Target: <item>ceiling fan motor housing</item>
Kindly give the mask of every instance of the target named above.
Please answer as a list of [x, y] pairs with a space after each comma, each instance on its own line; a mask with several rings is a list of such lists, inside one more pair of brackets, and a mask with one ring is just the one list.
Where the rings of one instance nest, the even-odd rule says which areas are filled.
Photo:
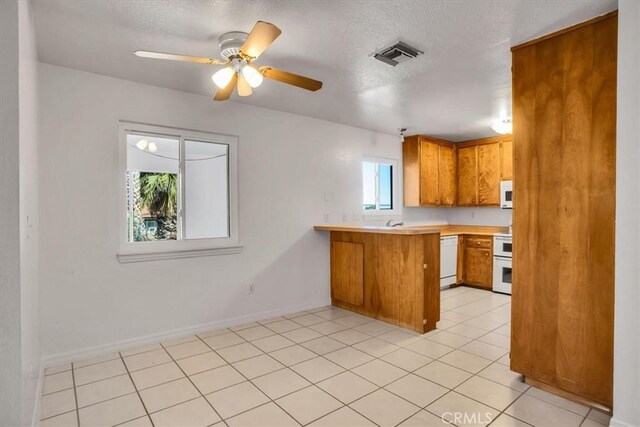
[[238, 55], [243, 44], [248, 36], [248, 33], [244, 32], [234, 31], [222, 34], [219, 38], [219, 44], [221, 52], [221, 56], [226, 59]]

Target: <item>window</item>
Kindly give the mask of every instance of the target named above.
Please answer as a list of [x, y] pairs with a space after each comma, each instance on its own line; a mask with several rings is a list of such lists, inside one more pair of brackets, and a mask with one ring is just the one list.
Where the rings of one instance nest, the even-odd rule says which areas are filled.
[[366, 212], [385, 211], [389, 212], [394, 210], [394, 176], [395, 162], [388, 160], [372, 160], [364, 160], [362, 165], [363, 185], [363, 210]]
[[118, 257], [121, 262], [128, 262], [223, 253], [238, 252], [236, 180], [235, 174], [237, 138], [231, 136], [122, 122], [121, 127], [123, 146], [121, 161], [123, 168], [123, 236]]

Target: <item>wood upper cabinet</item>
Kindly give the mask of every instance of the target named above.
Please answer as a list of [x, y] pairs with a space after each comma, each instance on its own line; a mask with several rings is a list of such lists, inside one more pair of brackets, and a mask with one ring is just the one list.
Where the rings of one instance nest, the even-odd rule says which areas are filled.
[[457, 171], [458, 175], [457, 184], [457, 206], [475, 206], [477, 203], [477, 177], [478, 173], [477, 154], [477, 147], [473, 146], [457, 149]]
[[501, 180], [512, 180], [513, 174], [513, 140], [506, 140], [499, 143], [500, 147], [500, 162]]
[[420, 141], [420, 205], [439, 205], [439, 145], [421, 138]]
[[498, 143], [492, 143], [477, 146], [478, 166], [478, 181], [477, 185], [478, 189], [478, 205], [483, 206], [499, 206], [500, 202], [500, 178], [501, 174], [500, 165], [500, 148]]
[[439, 147], [439, 204], [442, 206], [454, 206], [456, 202], [457, 185], [456, 180], [457, 173], [456, 156], [456, 152], [455, 148], [441, 145]]
[[493, 269], [493, 256], [492, 241], [491, 237], [479, 236], [465, 236], [464, 243], [463, 282], [467, 284], [479, 286], [488, 289], [492, 289]]
[[423, 206], [500, 206], [500, 180], [512, 178], [512, 157], [513, 149], [510, 135], [467, 141], [457, 144], [429, 137], [416, 135], [405, 138], [403, 144], [404, 207]]
[[446, 141], [424, 136], [409, 136], [404, 139], [403, 150], [404, 206], [410, 207], [417, 206], [454, 206], [456, 201], [456, 149], [453, 143]]

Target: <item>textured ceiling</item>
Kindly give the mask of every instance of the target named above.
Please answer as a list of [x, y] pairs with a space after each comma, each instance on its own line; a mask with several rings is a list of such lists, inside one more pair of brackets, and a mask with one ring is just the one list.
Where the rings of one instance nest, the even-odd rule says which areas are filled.
[[[385, 1], [371, 0], [214, 0], [204, 1], [170, 0], [143, 1], [139, 0], [33, 0], [39, 58], [43, 62], [208, 96], [215, 92], [210, 76], [217, 69], [213, 66], [136, 58], [134, 50], [150, 50], [206, 56], [219, 56], [217, 38], [222, 33], [235, 30], [248, 32], [257, 20], [269, 21], [280, 27], [284, 32], [258, 61], [257, 65], [269, 65], [322, 80], [325, 86], [319, 92], [313, 93], [268, 80], [248, 98], [232, 97], [234, 101], [290, 112], [388, 133], [396, 133], [397, 127], [407, 127], [410, 133], [422, 133], [456, 141], [493, 135], [490, 125], [503, 108], [510, 112], [510, 46], [579, 22], [617, 8], [616, 0], [389, 0]], [[369, 57], [375, 51], [400, 39], [425, 52], [421, 57], [393, 68]]]

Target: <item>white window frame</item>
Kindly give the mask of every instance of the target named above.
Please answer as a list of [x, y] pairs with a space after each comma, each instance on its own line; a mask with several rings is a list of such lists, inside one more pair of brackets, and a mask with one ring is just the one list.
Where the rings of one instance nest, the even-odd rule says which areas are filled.
[[[365, 210], [362, 203], [362, 197], [364, 189], [362, 186], [360, 191], [361, 199], [360, 204], [364, 219], [370, 218], [377, 219], [382, 219], [379, 217], [396, 217], [401, 214], [399, 207], [400, 200], [399, 197], [399, 184], [398, 162], [396, 159], [380, 157], [366, 156], [362, 158], [360, 165], [360, 181], [362, 184], [363, 172], [363, 163], [368, 162], [390, 164], [392, 167], [392, 200], [393, 208], [390, 210], [382, 210], [378, 209], [372, 210]], [[378, 180], [376, 175], [376, 206], [379, 206], [379, 199]]]
[[[238, 186], [237, 171], [238, 137], [234, 136], [179, 128], [125, 121], [119, 121], [119, 128], [119, 209], [118, 214], [120, 219], [119, 248], [117, 255], [118, 261], [122, 263], [138, 262], [237, 253], [241, 252], [243, 247], [240, 243], [239, 237], [238, 214]], [[127, 205], [127, 133], [174, 138], [180, 140], [180, 150], [184, 151], [184, 140], [190, 140], [228, 145], [228, 187], [229, 237], [137, 242], [130, 242], [128, 234]], [[178, 221], [182, 224], [184, 216], [184, 200], [185, 196], [184, 183], [180, 182], [180, 193]], [[179, 179], [184, 176], [184, 152], [180, 153]], [[180, 224], [179, 230], [183, 229]]]

